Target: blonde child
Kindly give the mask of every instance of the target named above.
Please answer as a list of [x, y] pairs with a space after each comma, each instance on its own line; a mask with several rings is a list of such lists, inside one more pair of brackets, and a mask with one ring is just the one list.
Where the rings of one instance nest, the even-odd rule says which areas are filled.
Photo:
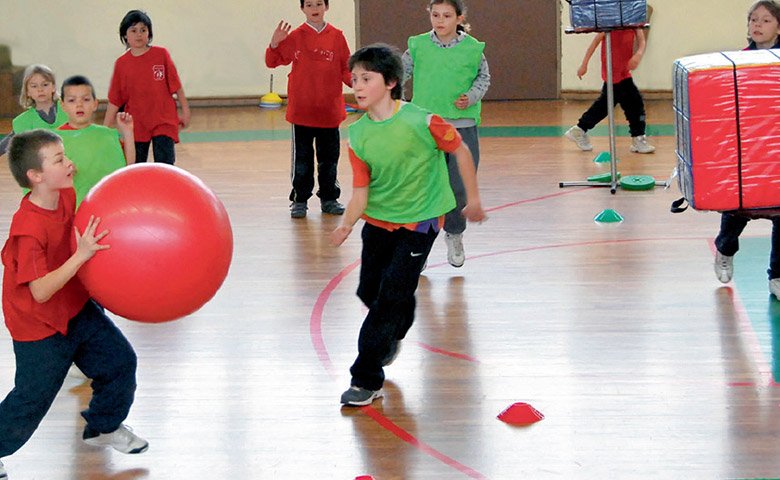
[[[166, 48], [151, 45], [153, 35], [151, 18], [141, 10], [132, 10], [125, 15], [120, 24], [119, 31], [120, 39], [127, 48], [126, 52], [116, 60], [108, 94], [109, 104], [106, 111], [104, 125], [111, 127], [115, 125], [116, 115], [122, 107], [133, 116], [136, 154], [136, 162], [146, 162], [151, 143], [155, 162], [175, 164], [175, 143], [179, 143], [179, 128], [187, 128], [190, 122], [190, 109], [176, 68]], [[178, 114], [174, 93], [181, 107], [181, 115]]]
[[33, 64], [26, 68], [23, 75], [22, 88], [19, 100], [20, 105], [27, 110], [13, 119], [12, 124], [12, 133], [0, 140], [0, 155], [4, 154], [11, 139], [15, 134], [38, 128], [53, 130], [57, 128], [66, 122], [67, 118], [61, 107], [57, 93], [55, 75], [49, 67], [39, 64]]
[[[780, 48], [780, 4], [772, 0], [761, 0], [752, 5], [748, 12], [747, 20], [749, 44], [744, 50], [771, 49]], [[739, 249], [739, 237], [749, 221], [751, 217], [735, 212], [724, 212], [721, 217], [721, 224], [719, 233], [715, 240], [716, 252], [714, 267], [717, 278], [723, 283], [729, 282], [733, 275], [733, 257]], [[780, 300], [780, 217], [772, 217], [771, 253], [769, 267], [767, 271], [769, 280], [769, 292]]]
[[[489, 67], [483, 52], [486, 45], [468, 34], [469, 25], [464, 23], [466, 10], [462, 0], [431, 0], [428, 7], [432, 31], [408, 38], [408, 49], [403, 55], [404, 83], [409, 77], [413, 77], [413, 103], [442, 117], [448, 122], [455, 126], [471, 152], [475, 169], [480, 164], [478, 126], [481, 120], [481, 101], [490, 86]], [[446, 215], [444, 227], [448, 262], [455, 267], [461, 267], [466, 260], [462, 239], [467, 224], [462, 212], [466, 204], [466, 195], [463, 183], [454, 157], [448, 152], [445, 156], [447, 162], [451, 187], [456, 199], [456, 208]]]

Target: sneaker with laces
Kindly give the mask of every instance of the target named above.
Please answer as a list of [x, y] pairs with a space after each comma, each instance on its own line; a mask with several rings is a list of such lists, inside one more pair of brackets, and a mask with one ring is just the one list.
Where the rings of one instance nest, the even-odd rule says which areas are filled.
[[344, 205], [340, 203], [336, 200], [330, 200], [321, 202], [321, 209], [323, 213], [334, 215], [341, 215], [344, 213], [345, 209]]
[[631, 152], [639, 153], [644, 154], [652, 153], [655, 151], [655, 147], [649, 144], [647, 141], [646, 135], [641, 135], [639, 136], [632, 137], [632, 143], [630, 149]]
[[0, 480], [6, 480], [8, 477], [7, 473], [3, 464], [1, 460], [0, 463]]
[[[398, 340], [393, 343], [389, 352], [382, 360], [382, 365], [383, 367], [391, 365], [395, 361], [399, 354], [401, 350], [402, 344], [402, 340]], [[780, 288], [780, 283], [778, 285]], [[777, 281], [780, 282], [780, 279]]]
[[340, 403], [346, 406], [365, 406], [371, 404], [374, 400], [383, 396], [383, 390], [381, 389], [374, 391], [355, 386], [352, 386], [341, 395]]
[[714, 270], [719, 281], [723, 283], [728, 283], [732, 279], [733, 273], [733, 256], [722, 255], [719, 251], [716, 251], [716, 255], [714, 265]]
[[780, 278], [776, 278], [769, 280], [769, 290], [772, 295], [774, 295], [776, 299], [780, 300]]
[[146, 451], [149, 445], [147, 441], [133, 433], [132, 429], [121, 423], [118, 429], [110, 433], [100, 433], [91, 429], [88, 425], [84, 428], [83, 441], [88, 444], [94, 446], [109, 446], [123, 453], [130, 454], [138, 454]]
[[445, 238], [445, 242], [447, 246], [447, 254], [448, 262], [454, 267], [461, 267], [465, 261], [465, 253], [462, 241], [462, 234], [454, 234], [446, 233]]
[[586, 131], [575, 125], [565, 132], [564, 136], [572, 141], [583, 151], [591, 151], [593, 148], [588, 135]]
[[304, 202], [293, 202], [291, 206], [291, 218], [305, 218], [307, 213], [307, 204]]

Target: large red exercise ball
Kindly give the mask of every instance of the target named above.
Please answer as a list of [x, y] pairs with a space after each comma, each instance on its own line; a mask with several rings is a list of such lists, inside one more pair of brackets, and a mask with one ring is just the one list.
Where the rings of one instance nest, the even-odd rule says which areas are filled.
[[97, 232], [108, 229], [109, 233], [100, 243], [111, 245], [109, 249], [99, 251], [79, 269], [78, 275], [92, 297], [111, 312], [132, 320], [155, 323], [173, 320], [193, 313], [214, 296], [226, 277], [232, 259], [233, 237], [228, 215], [221, 201], [199, 178], [177, 167], [155, 163], [143, 163], [129, 166], [106, 176], [87, 194], [77, 211], [74, 224], [82, 234], [90, 216], [101, 218]]

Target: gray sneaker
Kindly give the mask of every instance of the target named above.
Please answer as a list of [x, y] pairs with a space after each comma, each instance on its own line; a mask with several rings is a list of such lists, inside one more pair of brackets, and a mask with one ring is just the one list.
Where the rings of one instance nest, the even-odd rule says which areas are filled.
[[93, 446], [109, 446], [123, 453], [130, 454], [138, 454], [146, 451], [149, 445], [147, 441], [133, 433], [132, 429], [120, 423], [119, 428], [110, 433], [100, 433], [93, 430], [87, 425], [84, 430], [82, 439], [86, 443]]
[[8, 476], [3, 464], [1, 460], [0, 463], [0, 480], [4, 480], [8, 478]]
[[652, 153], [655, 151], [655, 147], [649, 144], [645, 135], [640, 136], [632, 137], [632, 143], [630, 149], [631, 152], [646, 154]]
[[341, 395], [340, 403], [346, 406], [363, 406], [370, 405], [374, 400], [383, 396], [383, 390], [381, 389], [374, 391], [355, 386], [352, 386]]
[[575, 125], [565, 132], [564, 136], [572, 141], [583, 151], [591, 151], [593, 148], [588, 135], [586, 131]]
[[733, 256], [728, 256], [721, 254], [717, 249], [714, 264], [714, 270], [719, 281], [723, 283], [728, 283], [732, 279], [733, 273]]
[[307, 211], [307, 204], [304, 202], [294, 202], [291, 206], [291, 218], [305, 218]]
[[335, 200], [328, 200], [321, 203], [321, 209], [323, 213], [334, 215], [341, 215], [344, 213], [345, 209], [344, 205]]

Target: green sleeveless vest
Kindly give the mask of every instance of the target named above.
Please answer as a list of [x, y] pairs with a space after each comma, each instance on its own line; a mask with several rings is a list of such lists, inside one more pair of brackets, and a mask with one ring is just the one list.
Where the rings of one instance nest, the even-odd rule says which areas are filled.
[[365, 115], [349, 127], [349, 143], [355, 154], [369, 166], [371, 173], [367, 206], [364, 212], [368, 217], [389, 222], [403, 224], [416, 222], [438, 217], [452, 210], [456, 205], [452, 191], [443, 152], [439, 150], [428, 128], [428, 113], [415, 105], [404, 103], [394, 116], [384, 121], [376, 122]]
[[481, 101], [463, 110], [458, 109], [454, 104], [458, 97], [470, 89], [478, 73], [485, 44], [468, 35], [458, 44], [449, 48], [441, 48], [431, 40], [429, 32], [408, 38], [408, 49], [414, 64], [413, 77], [413, 103], [441, 116], [446, 119], [473, 118], [479, 125], [481, 118]]
[[123, 150], [119, 140], [119, 134], [117, 130], [105, 126], [93, 124], [83, 129], [75, 130], [57, 130], [57, 134], [62, 137], [66, 156], [74, 163], [76, 170], [74, 177], [74, 188], [76, 192], [78, 206], [90, 189], [105, 176], [125, 166], [126, 162]]
[[68, 122], [67, 116], [62, 109], [59, 100], [56, 103], [56, 115], [54, 124], [49, 124], [42, 119], [34, 107], [30, 107], [24, 112], [15, 117], [12, 122], [12, 128], [14, 133], [20, 133], [35, 129], [39, 129], [54, 130]]

